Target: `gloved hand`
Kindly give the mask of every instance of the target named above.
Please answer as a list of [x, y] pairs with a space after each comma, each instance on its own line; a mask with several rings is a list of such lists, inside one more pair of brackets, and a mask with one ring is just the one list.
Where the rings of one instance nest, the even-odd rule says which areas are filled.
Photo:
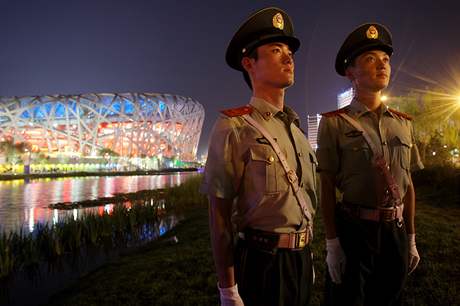
[[329, 273], [333, 282], [340, 285], [342, 276], [345, 271], [346, 261], [346, 257], [343, 251], [339, 241], [338, 237], [331, 239], [326, 239], [326, 245], [327, 255], [326, 260], [328, 267]]
[[408, 234], [409, 254], [409, 264], [408, 268], [409, 272], [408, 274], [410, 274], [414, 271], [418, 264], [420, 260], [420, 257], [417, 250], [416, 245], [415, 238], [415, 234]]
[[221, 306], [244, 306], [244, 304], [238, 292], [237, 284], [234, 285], [234, 286], [226, 288], [220, 288], [218, 284], [218, 288], [220, 292], [220, 296]]

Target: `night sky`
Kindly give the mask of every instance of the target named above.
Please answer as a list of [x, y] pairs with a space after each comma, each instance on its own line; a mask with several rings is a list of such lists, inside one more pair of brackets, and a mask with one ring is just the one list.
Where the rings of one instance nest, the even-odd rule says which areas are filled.
[[335, 109], [337, 93], [349, 87], [349, 82], [335, 73], [334, 64], [336, 53], [348, 33], [362, 23], [374, 21], [387, 25], [392, 33], [395, 52], [392, 58], [393, 74], [388, 94], [401, 95], [412, 89], [442, 88], [447, 91], [460, 91], [460, 0], [340, 1], [239, 1], [217, 1], [91, 0], [0, 0], [0, 96], [24, 96], [29, 95], [132, 92], [152, 92], [178, 94], [192, 97], [205, 106], [206, 115], [198, 153], [206, 152], [209, 133], [219, 110], [246, 104], [251, 94], [240, 73], [229, 68], [225, 63], [224, 56], [228, 42], [241, 23], [256, 10], [268, 6], [277, 6], [285, 10], [292, 18], [296, 35], [303, 43], [296, 55], [296, 84], [288, 90], [286, 102], [298, 112], [305, 127], [306, 115]]

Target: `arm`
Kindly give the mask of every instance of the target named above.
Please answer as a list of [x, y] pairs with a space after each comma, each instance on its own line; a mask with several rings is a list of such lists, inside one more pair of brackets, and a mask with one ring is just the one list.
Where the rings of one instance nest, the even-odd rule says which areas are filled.
[[209, 218], [212, 250], [218, 277], [219, 287], [224, 288], [230, 287], [235, 285], [233, 250], [233, 237], [231, 220], [232, 210], [232, 200], [218, 198], [214, 196], [209, 196]]
[[321, 186], [321, 209], [325, 225], [326, 239], [331, 239], [336, 238], [335, 213], [336, 198], [335, 191], [335, 178], [332, 174], [322, 171], [324, 172], [320, 172]]
[[336, 197], [335, 192], [335, 179], [334, 175], [325, 172], [321, 172], [321, 206], [323, 218], [325, 226], [326, 236], [326, 245], [327, 255], [326, 260], [328, 267], [329, 274], [333, 282], [339, 284], [341, 283], [341, 278], [345, 270], [346, 261], [346, 257], [343, 251], [336, 231], [335, 216]]
[[[403, 198], [404, 208], [403, 215], [405, 223], [406, 230], [408, 234], [415, 234], [415, 221], [414, 223], [415, 215], [415, 190], [413, 182], [411, 177], [411, 173], [409, 171], [408, 176], [409, 182], [408, 187], [406, 193]], [[410, 170], [411, 172], [423, 169], [425, 167], [421, 161], [414, 134], [415, 134], [414, 129], [411, 123], [409, 129], [410, 129], [411, 141], [413, 145], [410, 152]]]
[[408, 235], [409, 258], [408, 267], [409, 274], [413, 272], [416, 268], [420, 260], [420, 256], [416, 247], [415, 236], [415, 221], [414, 223], [415, 215], [415, 192], [412, 180], [409, 175], [410, 183], [406, 193], [403, 199], [404, 205], [404, 209], [403, 214], [405, 222], [406, 231]]
[[408, 234], [415, 234], [415, 221], [414, 223], [415, 215], [415, 191], [412, 180], [410, 174], [409, 176], [410, 183], [409, 185], [406, 193], [403, 199], [404, 207], [403, 215], [404, 217], [405, 224], [406, 230]]
[[336, 124], [324, 116], [320, 121], [318, 142], [319, 146], [317, 152], [319, 163], [321, 186], [321, 208], [325, 226], [326, 238], [326, 248], [327, 252], [326, 261], [329, 274], [333, 282], [339, 284], [341, 283], [341, 278], [345, 270], [346, 258], [341, 246], [337, 233], [335, 221], [336, 197], [336, 175], [339, 169], [339, 154]]
[[238, 190], [239, 181], [242, 176], [241, 171], [243, 167], [238, 158], [234, 158], [234, 152], [239, 147], [234, 145], [234, 134], [235, 130], [233, 122], [225, 118], [220, 118], [216, 123], [211, 134], [210, 145], [208, 151], [208, 160], [206, 165], [202, 187], [203, 193], [208, 193], [209, 205], [209, 218], [211, 243], [218, 280], [218, 287], [220, 294], [220, 301], [222, 306], [242, 306], [243, 303], [239, 295], [234, 273], [233, 244], [233, 229], [231, 220], [233, 203], [232, 199], [236, 196], [235, 190]]

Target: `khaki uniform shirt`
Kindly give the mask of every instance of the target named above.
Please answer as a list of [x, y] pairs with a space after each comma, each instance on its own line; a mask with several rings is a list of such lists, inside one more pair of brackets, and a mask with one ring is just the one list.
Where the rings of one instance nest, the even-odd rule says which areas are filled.
[[[319, 164], [319, 171], [326, 171], [335, 175], [337, 187], [343, 194], [343, 201], [364, 206], [374, 207], [378, 205], [376, 198], [373, 171], [371, 164], [372, 153], [362, 134], [337, 114], [328, 115], [323, 116], [320, 123], [318, 135], [318, 148], [317, 153]], [[354, 99], [350, 105], [346, 107], [345, 112], [360, 123], [378, 149], [378, 154], [383, 155], [399, 188], [401, 197], [404, 197], [410, 182], [410, 171], [417, 170], [423, 168], [414, 138], [412, 125], [410, 120], [389, 111], [387, 106], [383, 104], [380, 109], [380, 116], [370, 110], [363, 104]]]
[[[278, 157], [266, 138], [240, 116], [230, 117], [222, 115], [215, 124], [211, 135], [203, 183], [201, 191], [218, 198], [234, 200], [235, 206], [234, 221], [239, 231], [247, 227], [273, 232], [285, 233], [306, 229], [307, 223], [298, 203]], [[283, 112], [264, 100], [252, 97], [250, 104], [253, 109], [251, 116], [266, 129], [276, 141], [284, 154], [291, 169], [296, 169], [299, 180], [299, 185], [307, 200], [315, 207], [317, 203], [316, 196], [316, 159], [315, 155], [302, 131], [298, 127], [298, 117], [296, 113], [286, 106]]]

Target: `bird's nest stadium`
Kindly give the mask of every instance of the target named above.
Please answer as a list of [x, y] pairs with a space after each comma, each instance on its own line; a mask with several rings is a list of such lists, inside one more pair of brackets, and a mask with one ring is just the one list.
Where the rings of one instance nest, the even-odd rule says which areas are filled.
[[66, 157], [75, 158], [89, 158], [148, 159], [186, 161], [196, 161], [197, 148], [204, 119], [204, 107], [192, 98], [175, 95], [150, 93], [103, 93], [101, 94], [64, 95], [29, 96], [25, 97], [0, 97], [0, 141], [4, 162], [11, 150], [8, 146], [22, 152], [23, 155], [58, 159]]

